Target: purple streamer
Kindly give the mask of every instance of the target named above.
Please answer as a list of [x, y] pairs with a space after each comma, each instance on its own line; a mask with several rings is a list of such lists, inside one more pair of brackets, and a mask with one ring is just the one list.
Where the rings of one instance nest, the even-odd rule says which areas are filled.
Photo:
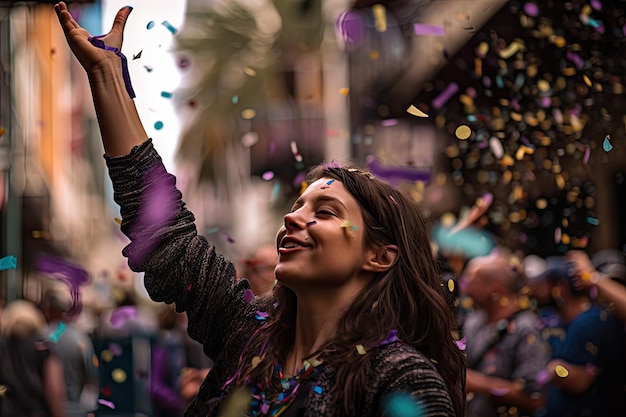
[[123, 53], [117, 48], [111, 47], [106, 45], [100, 38], [104, 37], [106, 35], [98, 35], [100, 36], [89, 37], [88, 40], [94, 46], [105, 50], [112, 51], [121, 58], [122, 68], [122, 72], [125, 85], [127, 91], [131, 99], [135, 98], [135, 93], [132, 86], [129, 72], [128, 68], [127, 59]]
[[426, 24], [414, 23], [413, 28], [414, 26], [414, 31], [415, 35], [420, 36], [445, 36], [445, 31], [444, 27], [440, 25]]
[[432, 106], [437, 109], [441, 108], [459, 89], [458, 83], [452, 82], [439, 94], [439, 95], [432, 100]]
[[79, 314], [82, 309], [82, 305], [80, 299], [79, 287], [87, 283], [89, 279], [88, 272], [80, 267], [62, 259], [46, 254], [41, 254], [38, 258], [35, 264], [35, 270], [67, 285], [69, 289], [72, 301], [72, 305], [67, 314], [70, 318], [74, 317]]
[[381, 164], [373, 157], [369, 157], [367, 162], [370, 172], [379, 179], [387, 181], [390, 185], [394, 186], [403, 180], [410, 181], [421, 181], [426, 182], [430, 181], [431, 175], [430, 171], [414, 167], [406, 166], [402, 166], [388, 167]]

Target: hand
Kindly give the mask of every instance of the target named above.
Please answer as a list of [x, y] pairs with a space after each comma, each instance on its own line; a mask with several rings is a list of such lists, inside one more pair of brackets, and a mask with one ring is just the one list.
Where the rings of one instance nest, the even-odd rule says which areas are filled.
[[574, 286], [578, 289], [591, 288], [594, 283], [594, 276], [597, 272], [587, 254], [582, 251], [575, 250], [567, 252], [566, 256], [568, 260], [572, 265], [574, 277], [573, 282]]
[[[102, 49], [95, 46], [88, 40], [92, 35], [78, 24], [68, 11], [67, 5], [63, 2], [58, 2], [54, 7], [69, 46], [76, 57], [85, 70], [90, 73], [95, 69], [110, 62], [119, 67], [119, 58], [114, 52]], [[121, 50], [123, 39], [123, 33], [127, 19], [132, 9], [128, 6], [119, 9], [109, 33], [99, 38], [107, 45]]]

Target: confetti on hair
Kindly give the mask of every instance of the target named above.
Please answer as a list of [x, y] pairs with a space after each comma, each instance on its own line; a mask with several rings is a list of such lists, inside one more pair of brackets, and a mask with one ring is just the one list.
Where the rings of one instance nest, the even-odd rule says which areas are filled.
[[117, 217], [115, 217], [114, 220], [118, 225], [121, 225], [122, 223], [122, 219]]
[[375, 22], [375, 27], [376, 31], [381, 32], [385, 32], [387, 29], [386, 11], [384, 6], [380, 4], [375, 4], [372, 8], [372, 10]]
[[356, 347], [356, 349], [359, 355], [365, 355], [367, 352], [365, 348], [362, 344], [357, 344]]
[[398, 205], [397, 201], [395, 199], [392, 195], [389, 195], [389, 197], [391, 201], [394, 205]]
[[455, 340], [455, 343], [457, 346], [461, 351], [465, 351], [466, 350], [467, 342], [466, 338], [464, 336], [463, 338], [459, 340]]
[[291, 141], [290, 144], [290, 146], [292, 154], [298, 163], [303, 161], [303, 157], [302, 156], [299, 152], [298, 149], [297, 144], [295, 141]]
[[430, 24], [414, 23], [413, 26], [414, 34], [418, 36], [445, 36], [445, 30], [443, 26], [439, 25]]
[[316, 386], [318, 385], [314, 386], [313, 391], [316, 393], [321, 395], [323, 391], [323, 388], [320, 386]]
[[111, 315], [110, 320], [110, 324], [115, 328], [121, 328], [127, 321], [136, 317], [137, 315], [137, 311], [136, 307], [132, 306], [123, 306], [114, 310]]
[[357, 227], [352, 221], [348, 220], [344, 220], [339, 227], [349, 229], [353, 231], [357, 231]]
[[177, 29], [170, 23], [166, 20], [160, 23], [173, 35], [174, 35], [177, 33]]
[[428, 115], [419, 109], [415, 106], [413, 105], [409, 105], [411, 106], [407, 109], [407, 113], [419, 117], [429, 117]]
[[48, 338], [51, 342], [56, 343], [59, 341], [67, 329], [67, 327], [65, 323], [61, 321], [60, 321], [56, 327], [51, 333]]
[[396, 393], [388, 396], [384, 403], [384, 414], [390, 417], [426, 417], [426, 412], [421, 402], [417, 400], [409, 394], [405, 393]]
[[603, 145], [603, 150], [606, 152], [610, 152], [613, 148], [613, 146], [610, 141], [610, 135], [608, 135], [604, 138]]
[[98, 399], [98, 403], [107, 407], [111, 409], [115, 409], [115, 405], [113, 402], [106, 400], [102, 399]]
[[390, 330], [386, 338], [374, 346], [378, 347], [390, 344], [396, 342], [398, 339], [397, 335], [398, 331], [397, 329], [394, 329]]
[[261, 311], [256, 311], [255, 318], [260, 321], [264, 321], [269, 317], [269, 313]]
[[455, 283], [453, 279], [449, 279], [447, 282], [447, 285], [449, 292], [454, 292], [455, 288]]
[[10, 269], [15, 269], [17, 266], [17, 258], [14, 256], [10, 255], [4, 257], [0, 259], [0, 271], [2, 271]]
[[255, 296], [252, 290], [250, 289], [246, 289], [244, 292], [244, 299], [247, 303], [251, 303]]

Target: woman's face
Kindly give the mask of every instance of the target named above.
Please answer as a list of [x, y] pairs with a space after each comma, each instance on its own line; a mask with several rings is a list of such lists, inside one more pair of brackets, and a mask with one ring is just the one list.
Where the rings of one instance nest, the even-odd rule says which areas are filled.
[[325, 178], [316, 181], [309, 186], [295, 202], [291, 211], [284, 216], [284, 226], [279, 229], [277, 236], [277, 244], [279, 259], [275, 271], [278, 280], [294, 290], [310, 288], [334, 287], [353, 284], [362, 285], [367, 256], [364, 243], [364, 224], [361, 209], [354, 197], [349, 193], [341, 182]]

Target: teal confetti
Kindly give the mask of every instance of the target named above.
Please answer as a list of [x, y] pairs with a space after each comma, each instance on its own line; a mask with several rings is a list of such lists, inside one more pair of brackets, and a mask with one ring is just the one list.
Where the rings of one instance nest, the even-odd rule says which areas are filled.
[[154, 128], [157, 130], [161, 130], [164, 126], [163, 122], [161, 121], [157, 121], [156, 123], [155, 121]]
[[177, 29], [166, 20], [164, 20], [161, 24], [165, 27], [174, 35], [177, 33]]
[[392, 417], [427, 417], [424, 408], [421, 403], [408, 394], [404, 393], [399, 393], [388, 397], [385, 406], [385, 415]]
[[51, 342], [56, 343], [59, 341], [65, 332], [67, 328], [66, 324], [63, 321], [59, 322], [55, 330], [50, 334], [49, 339]]
[[162, 91], [161, 94], [162, 97], [167, 98], [172, 98], [173, 94], [170, 92]]
[[603, 145], [603, 150], [606, 152], [608, 152], [612, 150], [613, 149], [613, 145], [610, 142], [610, 135], [607, 135], [604, 140]]
[[237, 104], [239, 100], [239, 97], [236, 95], [234, 95], [231, 99], [232, 104]]
[[151, 29], [155, 26], [155, 22], [154, 21], [150, 21], [150, 23], [149, 21], [146, 27], [149, 31]]
[[318, 386], [315, 386], [313, 389], [314, 392], [318, 394], [322, 394], [323, 391], [322, 387]]
[[10, 255], [0, 259], [0, 271], [3, 271], [9, 269], [15, 269], [17, 266], [17, 261], [16, 257]]
[[591, 224], [592, 225], [597, 226], [599, 223], [599, 219], [591, 217], [587, 217], [586, 219], [587, 223]]

